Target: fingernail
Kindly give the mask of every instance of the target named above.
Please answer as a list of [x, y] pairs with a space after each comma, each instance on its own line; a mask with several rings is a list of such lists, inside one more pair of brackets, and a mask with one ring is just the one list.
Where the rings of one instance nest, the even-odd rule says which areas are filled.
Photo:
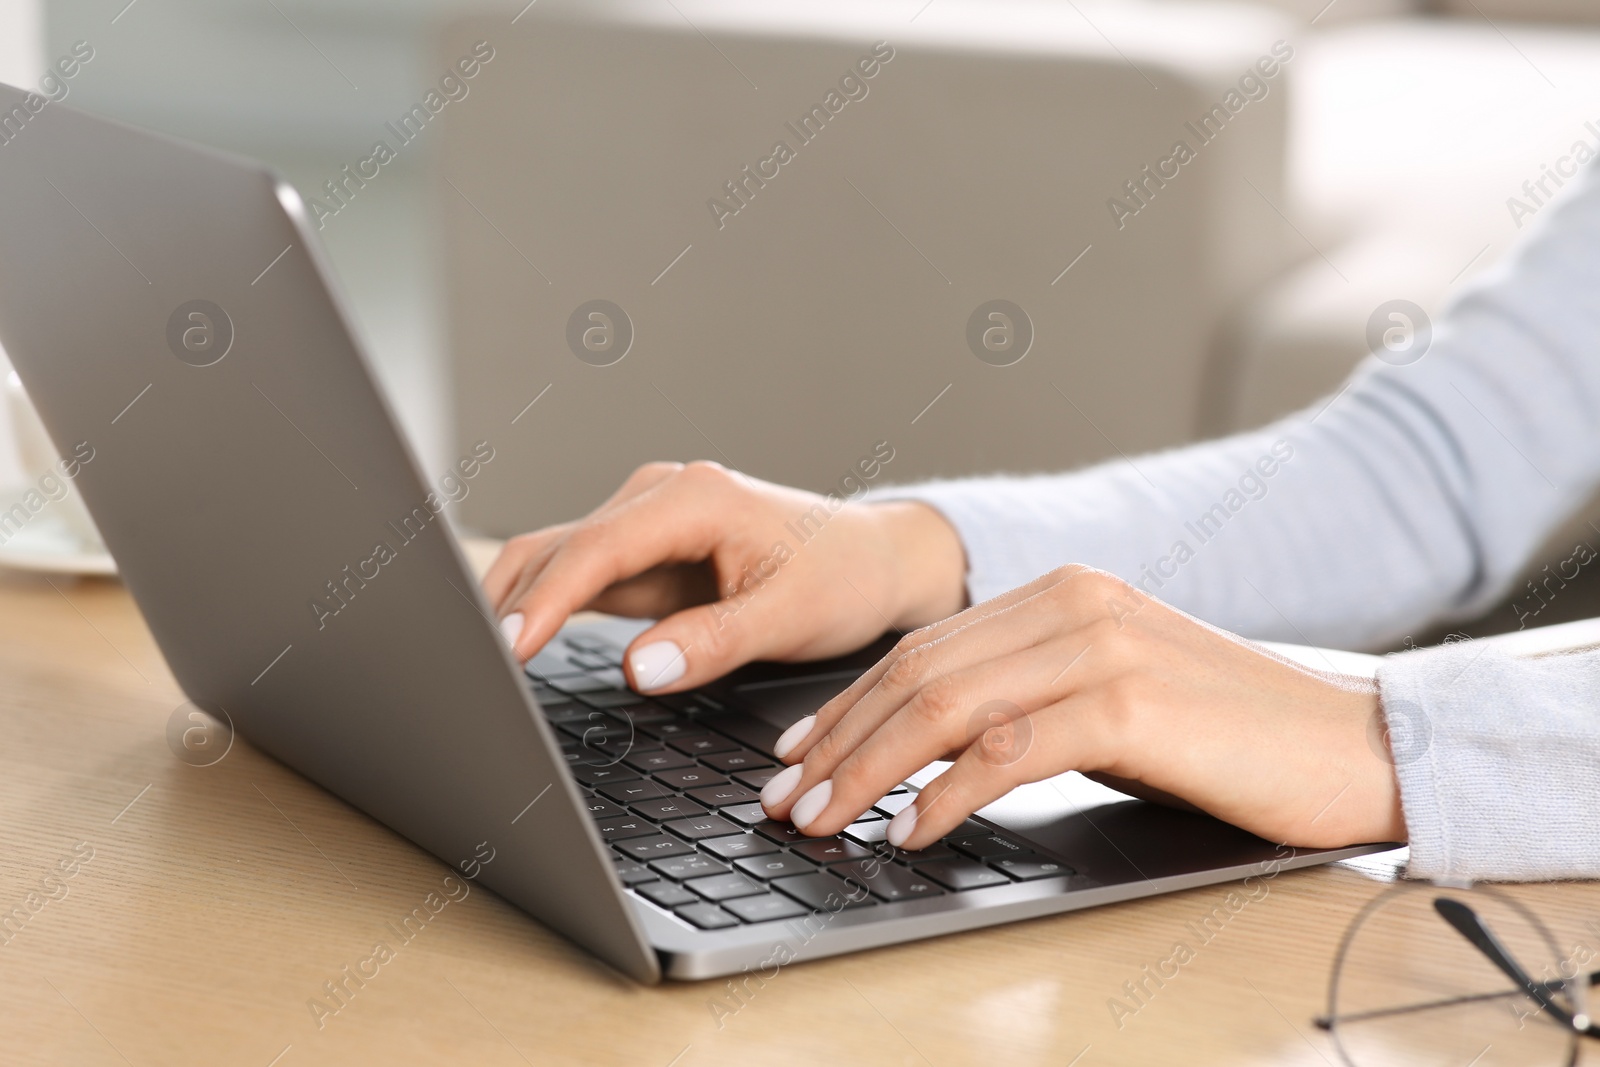
[[514, 648], [524, 626], [524, 615], [518, 611], [508, 615], [500, 621], [499, 626], [500, 632], [505, 641]]
[[635, 683], [641, 691], [650, 691], [665, 687], [682, 678], [686, 671], [686, 659], [683, 650], [673, 641], [656, 641], [638, 648], [631, 657], [630, 662]]
[[774, 755], [780, 759], [785, 758], [803, 739], [807, 737], [815, 725], [816, 715], [807, 715], [793, 724], [785, 730], [774, 745]]
[[804, 830], [818, 817], [831, 801], [832, 783], [830, 778], [813, 787], [800, 797], [791, 810], [790, 817], [791, 823], [798, 828]]
[[762, 804], [769, 809], [777, 806], [790, 796], [803, 774], [804, 768], [800, 763], [786, 768], [772, 778], [761, 790], [760, 797]]
[[890, 845], [896, 848], [901, 848], [915, 830], [918, 818], [916, 805], [912, 804], [893, 817], [886, 831], [886, 838]]

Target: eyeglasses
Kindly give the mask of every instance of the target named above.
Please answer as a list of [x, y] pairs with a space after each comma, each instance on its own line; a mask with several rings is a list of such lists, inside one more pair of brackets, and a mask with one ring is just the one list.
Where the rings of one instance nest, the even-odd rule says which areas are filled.
[[1337, 1051], [1350, 1067], [1386, 1067], [1390, 1064], [1448, 1064], [1457, 1067], [1558, 1067], [1577, 1063], [1581, 1037], [1600, 1037], [1585, 1007], [1587, 987], [1600, 983], [1600, 971], [1585, 973], [1583, 967], [1600, 956], [1592, 946], [1578, 943], [1565, 952], [1535, 914], [1511, 895], [1495, 888], [1406, 883], [1385, 892], [1361, 910], [1341, 941], [1330, 982], [1327, 1011], [1315, 1024], [1330, 1032]]

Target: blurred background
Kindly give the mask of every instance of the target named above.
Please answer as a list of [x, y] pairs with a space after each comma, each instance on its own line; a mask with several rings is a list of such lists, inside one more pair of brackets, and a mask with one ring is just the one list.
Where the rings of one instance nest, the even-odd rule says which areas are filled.
[[[0, 0], [0, 81], [35, 86], [48, 65], [86, 42], [94, 55], [68, 84], [71, 105], [272, 162], [321, 210], [322, 234], [378, 372], [427, 472], [440, 472], [482, 439], [497, 448], [495, 474], [460, 505], [458, 527], [502, 536], [589, 510], [638, 462], [709, 457], [764, 477], [825, 491], [882, 441], [895, 450], [884, 479], [1065, 468], [1247, 427], [1320, 403], [1368, 352], [1368, 323], [1383, 304], [1406, 299], [1436, 320], [1453, 296], [1495, 265], [1561, 188], [1578, 146], [1600, 154], [1600, 5], [1583, 0], [1000, 0], [743, 0], [318, 0]], [[1539, 623], [1600, 613], [1591, 575], [1586, 590], [1558, 601]], [[0, 433], [0, 486], [29, 480]], [[1539, 565], [1568, 557], [1580, 526], [1559, 536]], [[1517, 628], [1505, 605], [1472, 632]], [[1194, 158], [1169, 163], [1181, 139]]]

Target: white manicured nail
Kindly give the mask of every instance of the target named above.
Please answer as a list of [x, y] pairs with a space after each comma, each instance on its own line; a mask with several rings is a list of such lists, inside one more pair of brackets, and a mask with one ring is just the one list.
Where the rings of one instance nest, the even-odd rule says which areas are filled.
[[790, 821], [796, 827], [804, 830], [818, 817], [831, 801], [832, 783], [830, 779], [817, 784], [800, 797], [791, 810]]
[[683, 677], [686, 671], [686, 659], [684, 651], [673, 641], [656, 641], [641, 647], [634, 652], [630, 660], [635, 683], [641, 691], [652, 691], [670, 685]]
[[915, 830], [918, 818], [917, 807], [913, 804], [906, 807], [891, 820], [886, 831], [886, 838], [890, 845], [896, 848], [902, 847]]
[[783, 759], [803, 740], [809, 735], [815, 725], [816, 715], [808, 715], [793, 724], [785, 730], [775, 744], [773, 752], [777, 758]]
[[762, 804], [768, 808], [776, 807], [789, 797], [803, 775], [804, 767], [798, 764], [786, 768], [770, 780], [761, 791], [760, 797]]
[[514, 648], [524, 626], [524, 615], [519, 612], [514, 612], [501, 620], [499, 624], [500, 633], [506, 642]]

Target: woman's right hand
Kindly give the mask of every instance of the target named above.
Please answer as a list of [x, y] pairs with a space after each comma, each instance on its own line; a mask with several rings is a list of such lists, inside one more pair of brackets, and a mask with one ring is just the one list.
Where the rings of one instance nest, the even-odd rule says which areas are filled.
[[486, 574], [483, 587], [520, 662], [534, 655], [575, 611], [586, 609], [661, 620], [634, 639], [624, 658], [629, 681], [640, 692], [671, 692], [702, 685], [751, 660], [799, 661], [840, 655], [864, 646], [887, 629], [909, 629], [945, 618], [964, 607], [964, 553], [953, 527], [934, 509], [913, 501], [861, 505], [756, 480], [711, 463], [652, 463], [638, 469], [612, 497], [584, 519], [512, 538]]

